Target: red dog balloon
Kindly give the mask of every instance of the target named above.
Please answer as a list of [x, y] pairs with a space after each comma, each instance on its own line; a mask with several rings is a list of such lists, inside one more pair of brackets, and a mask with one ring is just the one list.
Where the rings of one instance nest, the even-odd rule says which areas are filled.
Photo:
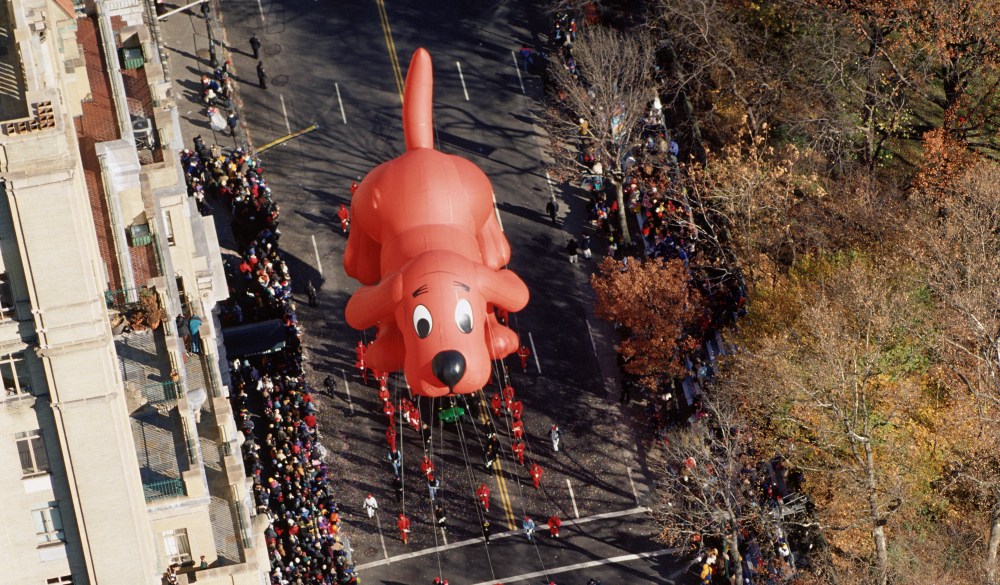
[[518, 347], [518, 335], [496, 321], [493, 306], [516, 312], [528, 304], [528, 289], [519, 277], [505, 268], [511, 251], [494, 212], [491, 184], [483, 172], [470, 161], [434, 150], [432, 111], [433, 74], [429, 52], [418, 48], [412, 59], [405, 86], [403, 116], [406, 153], [373, 169], [360, 184], [351, 202], [352, 227], [344, 256], [345, 272], [365, 285], [354, 293], [346, 308], [347, 323], [359, 330], [379, 324], [379, 334], [365, 356], [370, 368], [388, 371], [403, 370], [414, 393], [427, 396], [475, 392], [489, 381], [492, 359], [504, 358]]

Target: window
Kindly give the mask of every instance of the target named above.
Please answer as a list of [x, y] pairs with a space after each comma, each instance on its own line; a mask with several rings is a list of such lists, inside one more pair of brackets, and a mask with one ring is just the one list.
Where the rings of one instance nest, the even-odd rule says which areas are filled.
[[2, 380], [6, 397], [10, 397], [25, 394], [30, 394], [31, 390], [30, 377], [28, 373], [27, 365], [23, 351], [0, 357], [0, 377]]
[[168, 559], [168, 564], [184, 564], [192, 560], [187, 531], [186, 529], [177, 529], [163, 532], [163, 539], [166, 552]]
[[5, 320], [14, 318], [14, 303], [13, 296], [10, 284], [9, 277], [6, 273], [0, 273], [0, 320]]
[[32, 511], [36, 533], [36, 542], [41, 545], [66, 541], [60, 514], [57, 502], [50, 502], [36, 507]]
[[175, 240], [174, 231], [172, 223], [172, 216], [170, 211], [166, 211], [165, 214], [165, 223], [164, 221], [167, 243], [168, 241], [168, 245], [175, 245]]
[[23, 432], [15, 434], [18, 452], [22, 468], [22, 475], [27, 476], [36, 475], [45, 473], [49, 471], [49, 464], [43, 439], [39, 430]]
[[46, 585], [73, 585], [73, 579], [71, 575], [66, 576], [51, 578], [47, 579]]

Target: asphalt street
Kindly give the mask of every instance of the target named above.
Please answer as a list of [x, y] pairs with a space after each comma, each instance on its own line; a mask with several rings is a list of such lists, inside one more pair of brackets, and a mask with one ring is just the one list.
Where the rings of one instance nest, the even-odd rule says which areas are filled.
[[[540, 79], [518, 70], [516, 53], [523, 46], [543, 47], [547, 18], [527, 1], [416, 1], [227, 0], [218, 4], [212, 26], [236, 67], [244, 134], [237, 138], [212, 133], [198, 99], [200, 73], [209, 73], [206, 22], [196, 8], [172, 16], [162, 23], [185, 135], [231, 147], [248, 139], [257, 147], [316, 123], [319, 128], [261, 154], [266, 174], [281, 209], [281, 244], [295, 281], [312, 382], [318, 389], [327, 375], [336, 379], [336, 394], [319, 398], [321, 428], [332, 459], [344, 523], [365, 583], [422, 584], [441, 574], [454, 585], [481, 583], [582, 583], [594, 576], [606, 585], [675, 582], [684, 565], [650, 538], [656, 532], [641, 507], [650, 503], [638, 433], [619, 406], [611, 332], [593, 316], [587, 279], [602, 253], [595, 247], [595, 260], [569, 265], [563, 250], [568, 237], [583, 234], [586, 202], [580, 190], [548, 181], [542, 148], [546, 139], [535, 123], [541, 106]], [[495, 470], [484, 469], [482, 409], [473, 401], [471, 414], [458, 425], [436, 425], [430, 452], [442, 484], [438, 497], [448, 511], [447, 531], [432, 529], [432, 508], [418, 464], [424, 453], [419, 436], [408, 428], [401, 433], [405, 488], [402, 502], [395, 496], [384, 437], [385, 420], [374, 384], [364, 385], [354, 364], [354, 344], [372, 334], [352, 331], [343, 320], [344, 306], [357, 284], [343, 274], [342, 255], [346, 241], [336, 215], [340, 204], [349, 202], [349, 184], [403, 150], [400, 89], [412, 53], [419, 45], [431, 51], [435, 69], [434, 110], [438, 149], [470, 159], [492, 180], [502, 225], [514, 251], [510, 267], [524, 279], [533, 295], [526, 309], [512, 318], [514, 328], [534, 349], [526, 373], [515, 356], [506, 359], [513, 385], [524, 404], [528, 462], [537, 461], [545, 471], [540, 491], [510, 454], [509, 416], [495, 421], [505, 453]], [[534, 545], [520, 534], [497, 538], [530, 514], [541, 527], [553, 513], [566, 521], [563, 539], [553, 540], [540, 530]], [[472, 491], [481, 482], [492, 490], [489, 518], [496, 536], [488, 548], [480, 537], [482, 512]], [[269, 88], [259, 89], [248, 39], [253, 32], [260, 38]], [[403, 510], [413, 522], [409, 545], [401, 543], [394, 519]], [[380, 501], [379, 523], [369, 520], [360, 505], [368, 492]], [[553, 193], [561, 202], [560, 226], [552, 226], [543, 210]], [[563, 428], [563, 449], [555, 454], [545, 434], [553, 423]], [[319, 307], [306, 306], [303, 288], [311, 279], [319, 290]], [[224, 219], [217, 222], [224, 248], [230, 235]], [[397, 397], [406, 391], [401, 376], [390, 381]], [[428, 418], [433, 404], [421, 403]]]

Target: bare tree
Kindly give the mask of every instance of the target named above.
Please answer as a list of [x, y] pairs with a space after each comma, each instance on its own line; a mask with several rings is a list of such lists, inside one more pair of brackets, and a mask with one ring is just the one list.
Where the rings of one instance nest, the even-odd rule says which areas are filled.
[[662, 453], [664, 457], [657, 470], [661, 480], [658, 490], [658, 501], [651, 512], [661, 527], [660, 539], [675, 544], [690, 542], [693, 537], [721, 540], [727, 544], [735, 571], [736, 583], [743, 583], [739, 549], [739, 535], [744, 531], [758, 535], [774, 534], [776, 520], [768, 508], [760, 506], [754, 474], [756, 469], [754, 436], [738, 412], [737, 405], [723, 394], [715, 398], [705, 397], [703, 402], [706, 418], [688, 427], [669, 433]]
[[961, 451], [955, 454], [952, 472], [959, 501], [969, 503], [974, 510], [989, 510], [987, 547], [983, 565], [987, 583], [994, 585], [999, 582], [998, 553], [1000, 546], [1000, 457], [995, 450], [1000, 437], [1000, 290], [1000, 164], [981, 160], [959, 176], [950, 189], [927, 194], [923, 207], [938, 212], [926, 217], [922, 252], [926, 254], [928, 281], [932, 289], [955, 317], [950, 327], [942, 327], [942, 340], [953, 372], [972, 398], [969, 418], [975, 423], [962, 434]]
[[584, 161], [584, 154], [589, 150], [604, 169], [604, 176], [614, 187], [619, 208], [620, 228], [625, 243], [631, 242], [626, 218], [628, 208], [624, 199], [623, 183], [632, 150], [637, 146], [642, 121], [649, 105], [656, 95], [652, 78], [653, 56], [649, 35], [639, 30], [627, 33], [596, 25], [583, 27], [571, 47], [572, 67], [558, 56], [550, 66], [550, 77], [556, 102], [548, 111], [546, 125], [551, 141], [551, 153], [560, 170], [569, 172], [570, 176], [594, 172]]
[[911, 279], [891, 261], [876, 265], [864, 258], [833, 261], [831, 266], [819, 269], [817, 286], [808, 293], [801, 316], [804, 326], [791, 359], [784, 363], [780, 382], [792, 400], [787, 420], [801, 431], [804, 447], [792, 461], [811, 470], [818, 483], [838, 491], [825, 499], [821, 512], [829, 529], [868, 531], [874, 545], [874, 563], [858, 559], [860, 566], [872, 566], [877, 585], [887, 585], [890, 571], [887, 525], [906, 500], [907, 482], [915, 479], [901, 470], [911, 454], [895, 446], [900, 439], [895, 430], [906, 426], [917, 389], [916, 381], [906, 374], [907, 363], [901, 363], [909, 353], [898, 348], [917, 344], [916, 309], [910, 300]]

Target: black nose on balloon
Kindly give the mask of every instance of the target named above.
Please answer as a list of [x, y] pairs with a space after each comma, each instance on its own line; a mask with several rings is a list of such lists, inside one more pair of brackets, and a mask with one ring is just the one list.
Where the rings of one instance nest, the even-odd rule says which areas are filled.
[[456, 385], [462, 378], [466, 369], [466, 362], [463, 355], [459, 352], [454, 350], [447, 350], [440, 352], [433, 357], [431, 365], [433, 374], [452, 391]]

